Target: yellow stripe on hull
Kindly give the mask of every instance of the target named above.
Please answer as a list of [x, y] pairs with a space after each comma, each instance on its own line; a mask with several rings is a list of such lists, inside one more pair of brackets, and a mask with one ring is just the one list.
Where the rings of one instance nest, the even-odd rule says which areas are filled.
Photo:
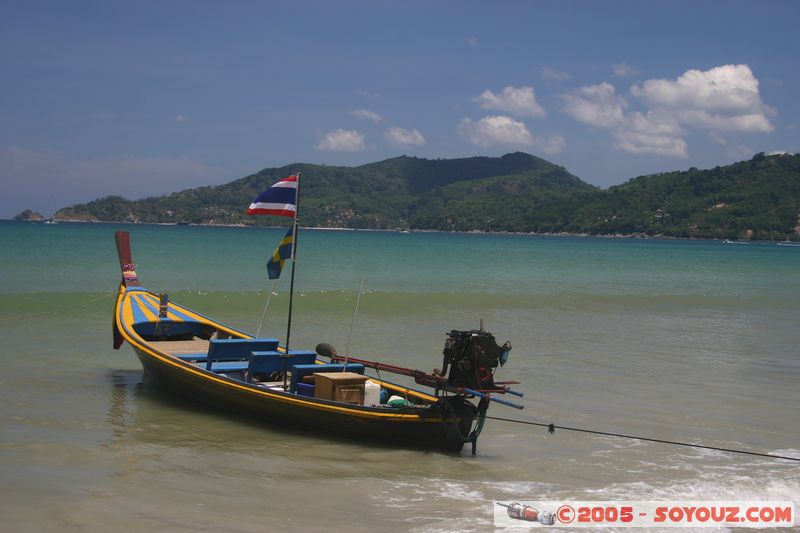
[[[416, 423], [422, 422], [439, 424], [454, 421], [437, 417], [424, 417], [419, 414], [378, 412], [366, 409], [359, 409], [316, 402], [294, 395], [265, 390], [251, 385], [241, 384], [195, 366], [154, 348], [133, 329], [134, 315], [131, 299], [133, 295], [146, 298], [158, 307], [159, 301], [156, 295], [142, 291], [129, 291], [121, 285], [117, 301], [117, 311], [116, 315], [117, 326], [124, 338], [138, 351], [157, 360], [162, 364], [169, 365], [203, 380], [213, 382], [218, 385], [250, 395], [260, 396], [275, 401], [295, 405], [314, 410], [343, 413], [367, 420], [389, 420]], [[201, 324], [205, 324], [238, 338], [253, 338], [248, 335], [234, 330], [171, 302], [169, 305]], [[437, 401], [437, 397], [389, 384], [383, 385], [433, 403]], [[143, 306], [140, 306], [149, 320], [155, 322], [158, 317]], [[170, 318], [177, 321], [184, 321], [178, 317]]]

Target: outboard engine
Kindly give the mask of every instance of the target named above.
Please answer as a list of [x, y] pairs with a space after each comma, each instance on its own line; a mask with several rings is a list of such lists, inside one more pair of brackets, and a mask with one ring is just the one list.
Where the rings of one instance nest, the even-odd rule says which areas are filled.
[[447, 377], [447, 384], [454, 387], [484, 391], [501, 390], [493, 381], [493, 373], [498, 365], [504, 365], [507, 360], [511, 346], [510, 341], [501, 346], [497, 344], [494, 336], [481, 328], [480, 330], [463, 331], [453, 330], [448, 334], [444, 349], [443, 367], [440, 374]]

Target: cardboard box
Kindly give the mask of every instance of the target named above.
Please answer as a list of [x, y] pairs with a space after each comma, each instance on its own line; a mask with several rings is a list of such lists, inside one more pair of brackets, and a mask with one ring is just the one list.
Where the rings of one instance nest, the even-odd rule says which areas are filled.
[[315, 382], [314, 393], [316, 398], [348, 403], [363, 405], [364, 401], [364, 392], [365, 388], [364, 383], [369, 377], [351, 372], [326, 372], [324, 373], [315, 373]]

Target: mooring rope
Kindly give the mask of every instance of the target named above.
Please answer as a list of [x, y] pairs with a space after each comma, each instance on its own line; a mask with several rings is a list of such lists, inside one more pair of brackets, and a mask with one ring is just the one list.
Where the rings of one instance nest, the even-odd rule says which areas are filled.
[[66, 311], [92, 303], [109, 297], [118, 294], [116, 290], [86, 301], [66, 307], [31, 315], [27, 315], [12, 317], [0, 318], [0, 322], [28, 319], [41, 317], [59, 313]]
[[607, 436], [665, 444], [704, 449], [769, 458], [796, 461], [800, 461], [800, 458], [794, 457], [770, 454], [737, 449], [717, 447], [683, 442], [660, 439], [593, 430], [564, 426], [559, 426], [552, 423], [542, 423], [512, 419], [503, 418], [499, 417], [487, 416], [489, 419], [514, 423], [544, 427], [548, 429], [548, 433], [552, 434], [557, 429]]

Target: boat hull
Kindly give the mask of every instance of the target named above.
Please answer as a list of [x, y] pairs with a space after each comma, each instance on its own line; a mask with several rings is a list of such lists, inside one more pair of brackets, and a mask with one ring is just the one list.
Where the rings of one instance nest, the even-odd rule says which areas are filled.
[[130, 252], [129, 234], [117, 231], [116, 237], [122, 277], [115, 308], [113, 327], [115, 350], [125, 342], [132, 346], [146, 373], [154, 377], [165, 391], [201, 402], [213, 408], [216, 414], [248, 418], [258, 423], [268, 423], [280, 427], [296, 427], [316, 435], [337, 435], [352, 439], [389, 442], [393, 445], [460, 451], [467, 441], [475, 442], [477, 435], [472, 426], [482, 426], [486, 406], [482, 399], [481, 411], [461, 394], [446, 396], [433, 395], [379, 379], [375, 380], [390, 393], [409, 399], [406, 406], [369, 406], [300, 395], [293, 386], [290, 390], [257, 380], [276, 374], [276, 362], [283, 360], [281, 373], [285, 373], [290, 360], [308, 362], [293, 365], [292, 378], [300, 379], [300, 368], [314, 372], [332, 372], [331, 365], [319, 360], [315, 352], [291, 351], [278, 345], [278, 339], [258, 339], [168, 300], [167, 294], [157, 294], [141, 287]]
[[[329, 435], [371, 442], [381, 442], [417, 448], [432, 448], [456, 452], [462, 449], [464, 443], [445, 423], [439, 407], [435, 405], [426, 409], [426, 415], [410, 415], [408, 409], [395, 415], [376, 416], [353, 408], [337, 408], [336, 403], [310, 398], [306, 400], [289, 393], [261, 390], [257, 387], [219, 376], [210, 379], [193, 373], [172, 364], [166, 364], [146, 351], [133, 347], [146, 373], [155, 378], [161, 388], [173, 394], [202, 403], [212, 408], [215, 415], [230, 413], [245, 415], [259, 423], [283, 427], [290, 427], [308, 433]], [[465, 428], [472, 424], [475, 414], [462, 409], [461, 413], [452, 411], [446, 419], [453, 422], [454, 417]]]

